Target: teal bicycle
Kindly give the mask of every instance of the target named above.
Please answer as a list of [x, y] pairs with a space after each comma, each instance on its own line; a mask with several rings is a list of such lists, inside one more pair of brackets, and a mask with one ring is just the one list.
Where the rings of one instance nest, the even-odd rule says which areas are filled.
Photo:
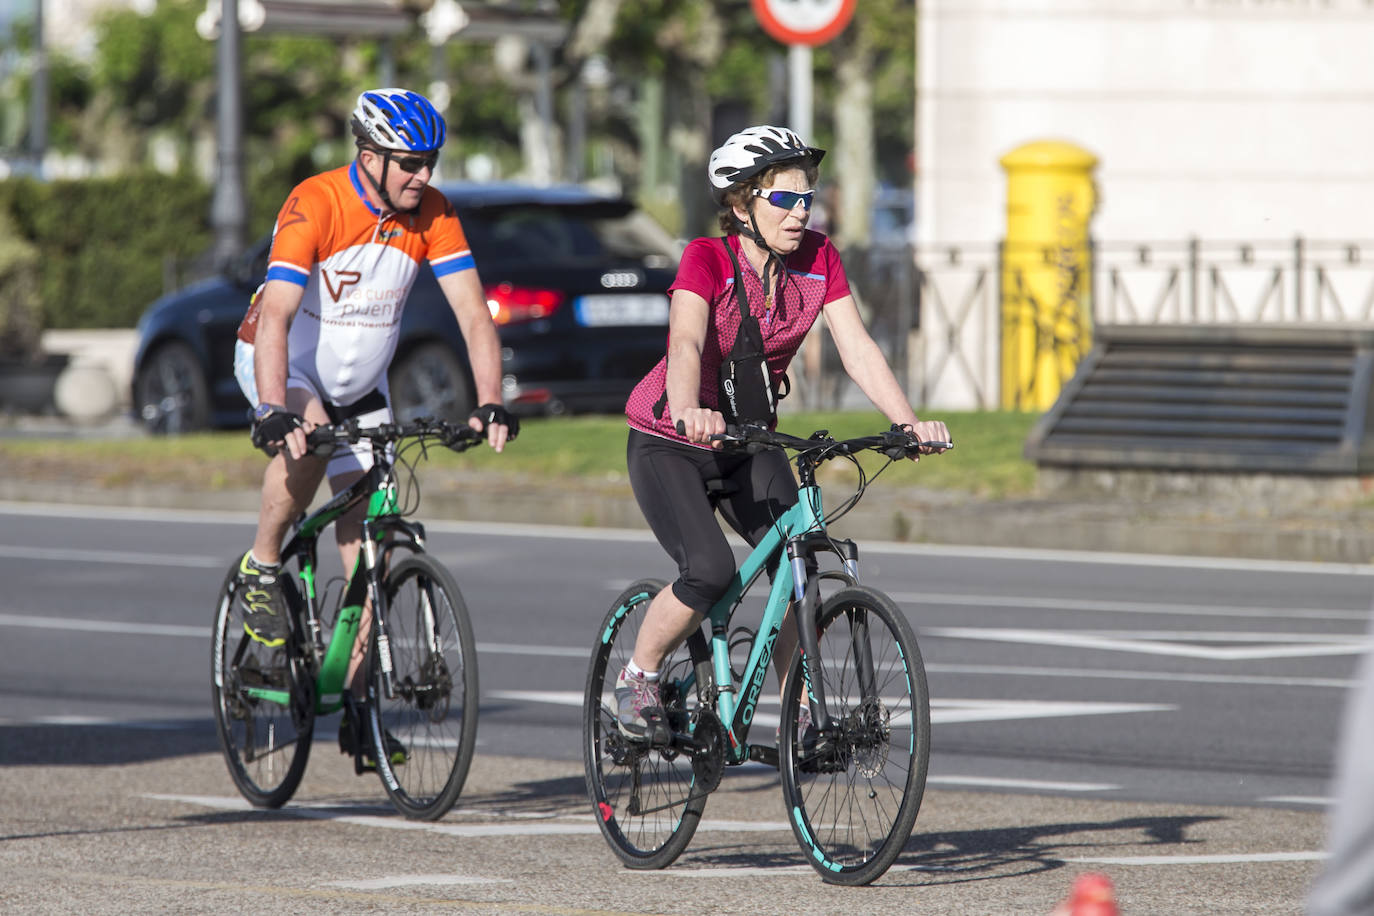
[[[779, 768], [788, 821], [808, 861], [826, 882], [845, 885], [871, 884], [891, 866], [910, 836], [923, 797], [930, 746], [929, 698], [921, 655], [911, 625], [889, 597], [859, 583], [857, 545], [829, 534], [815, 471], [826, 461], [846, 457], [860, 469], [858, 490], [829, 519], [838, 518], [858, 502], [871, 480], [887, 466], [922, 449], [947, 449], [950, 442], [919, 442], [901, 427], [868, 437], [836, 440], [822, 430], [805, 439], [746, 425], [715, 438], [726, 447], [794, 451], [800, 486], [798, 503], [784, 513], [741, 564], [729, 588], [698, 629], [660, 667], [660, 695], [671, 739], [654, 741], [627, 737], [616, 727], [615, 679], [631, 656], [649, 604], [665, 583], [650, 578], [633, 583], [614, 601], [598, 632], [584, 696], [584, 753], [587, 788], [601, 832], [617, 856], [630, 868], [663, 868], [675, 861], [692, 839], [710, 793], [719, 786], [725, 768], [755, 761]], [[749, 742], [773, 649], [790, 603], [795, 605], [799, 639], [782, 699], [776, 744]], [[768, 568], [776, 568], [761, 620], [755, 628], [732, 625], [741, 600]], [[856, 458], [863, 451], [879, 451], [889, 461], [869, 476]], [[821, 569], [823, 557], [839, 567]], [[731, 659], [748, 655], [741, 669]]]
[[[472, 758], [478, 719], [477, 655], [467, 610], [452, 574], [425, 552], [424, 526], [406, 519], [419, 503], [409, 451], [435, 443], [460, 451], [485, 440], [469, 427], [430, 419], [360, 430], [355, 422], [317, 428], [307, 436], [311, 451], [326, 455], [340, 445], [369, 441], [375, 461], [368, 474], [300, 521], [283, 549], [281, 582], [291, 613], [291, 634], [284, 646], [269, 648], [246, 635], [239, 592], [244, 586], [236, 561], [225, 578], [216, 604], [212, 656], [213, 703], [219, 737], [231, 777], [242, 795], [255, 806], [276, 808], [288, 801], [301, 781], [309, 757], [316, 718], [354, 705], [345, 680], [360, 627], [369, 643], [366, 715], [359, 724], [386, 791], [395, 807], [409, 818], [432, 820], [444, 816], [460, 794]], [[356, 505], [367, 505], [358, 562], [348, 579], [317, 585], [318, 541], [324, 530]], [[398, 470], [411, 471], [404, 504], [398, 494]]]

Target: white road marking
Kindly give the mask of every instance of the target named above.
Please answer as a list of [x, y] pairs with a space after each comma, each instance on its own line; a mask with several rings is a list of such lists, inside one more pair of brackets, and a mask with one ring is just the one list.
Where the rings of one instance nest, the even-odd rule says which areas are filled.
[[586, 647], [539, 646], [515, 644], [479, 642], [475, 645], [480, 653], [526, 655], [545, 657], [568, 657], [589, 659], [592, 653], [590, 645]]
[[625, 876], [683, 878], [752, 878], [810, 876], [815, 876], [815, 870], [805, 864], [798, 866], [776, 866], [772, 867], [754, 866], [694, 868], [686, 867], [673, 867], [657, 870], [628, 870]]
[[1290, 852], [1177, 856], [1140, 856], [1064, 858], [1065, 863], [1128, 866], [1242, 864], [1250, 864], [1264, 862], [1294, 862], [1319, 861], [1327, 858], [1328, 853], [1321, 851]]
[[124, 719], [83, 715], [48, 715], [21, 719], [0, 719], [0, 725], [11, 726], [105, 727], [113, 727], [152, 731], [178, 731], [193, 728], [183, 720], [168, 721], [140, 720], [135, 721]]
[[1338, 574], [1364, 576], [1374, 575], [1374, 564], [1332, 563], [1309, 561], [1289, 561], [1220, 557], [1192, 557], [1175, 555], [1010, 547], [985, 547], [962, 545], [909, 544], [894, 542], [863, 541], [864, 553], [882, 553], [914, 556], [989, 559], [1037, 562], [1050, 562], [1204, 569], [1223, 569], [1246, 571], [1322, 575]]
[[944, 776], [932, 775], [927, 778], [927, 785], [978, 787], [976, 788], [1013, 788], [1037, 791], [1086, 792], [1101, 792], [1121, 789], [1120, 785], [1097, 783], [1066, 782], [962, 776]]
[[513, 700], [521, 702], [541, 703], [569, 707], [581, 707], [583, 702], [583, 693], [579, 691], [531, 691], [509, 690], [492, 690], [484, 694], [485, 698]]
[[[1175, 711], [1177, 706], [1164, 704], [968, 699], [931, 699], [931, 720], [933, 724], [945, 724], [1142, 712]], [[490, 698], [573, 707], [581, 707], [584, 695], [577, 691], [520, 691], [494, 690], [485, 695]], [[779, 719], [778, 713], [768, 711], [779, 706], [776, 697], [760, 698], [760, 711], [753, 721], [776, 727]]]
[[1358, 609], [1267, 607], [1154, 603], [1091, 598], [1077, 599], [1036, 596], [963, 594], [920, 592], [892, 592], [888, 594], [895, 602], [919, 607], [939, 604], [980, 607], [1064, 610], [1127, 614], [1176, 615], [1192, 617], [1211, 616], [1258, 618], [1368, 621], [1372, 612], [1368, 608]]
[[[927, 672], [977, 675], [1160, 681], [1236, 685], [1350, 689], [1356, 682], [1350, 679], [1289, 677], [1075, 668], [1071, 669], [1022, 666], [928, 663]], [[0, 628], [13, 627], [114, 634], [144, 637], [153, 636], [206, 639], [211, 635], [209, 626], [172, 625], [0, 613]], [[573, 647], [526, 645], [478, 642], [478, 654], [504, 654], [554, 658], [587, 658], [591, 650]], [[577, 703], [567, 702], [562, 705], [580, 705], [579, 693]], [[544, 702], [561, 702], [552, 697]], [[1319, 637], [1328, 641], [1333, 637]]]
[[21, 546], [11, 545], [0, 545], [0, 558], [40, 561], [94, 563], [109, 563], [117, 565], [183, 567], [226, 569], [233, 558], [228, 556], [218, 557], [184, 554], [158, 554], [124, 551]]
[[1333, 804], [1335, 799], [1328, 797], [1303, 796], [1271, 796], [1258, 798], [1258, 802], [1267, 803], [1305, 805], [1327, 808]]
[[[935, 663], [926, 663], [927, 673], [950, 673], [983, 675], [1140, 680], [1258, 686], [1287, 686], [1347, 689], [1358, 683], [1352, 679], [1194, 673], [1159, 671], [1132, 671], [1117, 669], [1057, 668], [1047, 667]], [[521, 654], [539, 657], [583, 657], [589, 653], [582, 650], [553, 646], [507, 646], [503, 644], [477, 643], [479, 652]], [[551, 697], [548, 702], [559, 702]]]
[[[357, 814], [358, 806], [343, 808], [333, 805], [318, 805], [289, 803], [273, 813], [377, 828], [419, 831], [454, 837], [471, 838], [598, 834], [599, 830], [590, 813], [576, 815], [550, 815], [558, 821], [515, 823], [464, 824], [409, 821], [397, 815], [390, 816]], [[144, 798], [233, 811], [253, 810], [246, 800], [239, 797], [165, 794], [144, 794]], [[791, 830], [786, 822], [715, 820], [702, 820], [696, 832], [777, 832]], [[484, 817], [505, 817], [490, 811], [455, 808], [450, 816], [467, 814]], [[378, 811], [391, 809], [377, 806]]]
[[73, 631], [108, 633], [120, 635], [190, 637], [207, 638], [211, 635], [209, 625], [194, 626], [163, 624], [153, 624], [119, 621], [8, 614], [0, 613], [0, 626]]
[[927, 673], [944, 673], [1023, 677], [1076, 678], [1181, 682], [1226, 685], [1298, 687], [1346, 689], [1353, 687], [1359, 682], [1353, 679], [1288, 677], [1280, 676], [1211, 674], [1203, 673], [1136, 671], [1113, 669], [1060, 668], [1021, 666], [931, 663], [925, 666]]
[[355, 880], [328, 882], [323, 886], [361, 890], [379, 890], [406, 887], [467, 885], [502, 883], [513, 883], [513, 879], [477, 876], [441, 875], [397, 875], [364, 880]]
[[1176, 711], [1176, 705], [1091, 702], [965, 699], [931, 699], [931, 724], [949, 724], [1030, 719], [1052, 717], [1063, 717], [1144, 712]]
[[[913, 556], [946, 557], [1182, 568], [1223, 569], [1297, 574], [1374, 576], [1374, 564], [1333, 563], [1183, 556], [1032, 548], [913, 544], [865, 540], [864, 552]], [[218, 526], [235, 523], [250, 527], [257, 522], [255, 513], [245, 512], [136, 508], [0, 501], [0, 513], [9, 515], [118, 520], [158, 521]], [[599, 528], [538, 524], [425, 520], [426, 530], [448, 533], [567, 540], [613, 541], [654, 543], [653, 535], [645, 529]], [[731, 543], [744, 544], [736, 536]]]
[[[1367, 636], [1217, 632], [1192, 632], [1188, 631], [1099, 633], [1004, 628], [922, 627], [919, 632], [924, 637], [1006, 642], [1226, 661], [1360, 654], [1372, 645]], [[1258, 646], [1251, 645], [1232, 648], [1200, 646], [1195, 642], [1244, 643], [1269, 642], [1278, 644]]]

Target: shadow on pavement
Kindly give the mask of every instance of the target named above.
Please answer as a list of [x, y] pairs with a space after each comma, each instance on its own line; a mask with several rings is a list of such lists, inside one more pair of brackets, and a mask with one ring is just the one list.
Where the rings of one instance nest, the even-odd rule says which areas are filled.
[[0, 766], [30, 765], [61, 766], [117, 766], [220, 751], [213, 720], [207, 718], [119, 722], [115, 724], [29, 724], [0, 726]]
[[[1188, 828], [1201, 823], [1225, 819], [1214, 815], [1125, 818], [1111, 821], [1092, 821], [959, 831], [913, 834], [905, 849], [882, 880], [884, 886], [925, 886], [1012, 878], [1061, 869], [1086, 846], [1099, 851], [1105, 846], [1152, 847], [1177, 847], [1203, 842], [1186, 838]], [[766, 850], [696, 844], [683, 857], [694, 867], [793, 867], [804, 862], [801, 852]]]
[[1145, 847], [1185, 847], [1204, 841], [1187, 839], [1187, 830], [1194, 825], [1225, 819], [1217, 815], [1126, 817], [1108, 821], [1087, 821], [977, 830], [914, 834], [893, 868], [930, 873], [921, 883], [955, 883], [1047, 871], [1064, 867], [1064, 858], [1072, 858], [1083, 847], [1129, 846], [1133, 851]]
[[566, 777], [517, 783], [499, 792], [475, 792], [465, 789], [456, 806], [466, 813], [546, 813], [552, 810], [587, 809], [590, 818], [590, 803], [587, 798], [586, 783], [582, 777]]

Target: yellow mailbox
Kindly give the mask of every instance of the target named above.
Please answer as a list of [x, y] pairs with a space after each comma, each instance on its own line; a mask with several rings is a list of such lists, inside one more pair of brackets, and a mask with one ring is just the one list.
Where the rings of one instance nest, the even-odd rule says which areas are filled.
[[999, 159], [1007, 175], [1007, 223], [1002, 262], [1002, 343], [1001, 382], [1002, 404], [1006, 409], [1045, 410], [1054, 404], [1063, 383], [1069, 379], [1091, 344], [1091, 260], [1089, 224], [1097, 201], [1093, 173], [1098, 157], [1068, 142], [1040, 141], [1018, 147]]

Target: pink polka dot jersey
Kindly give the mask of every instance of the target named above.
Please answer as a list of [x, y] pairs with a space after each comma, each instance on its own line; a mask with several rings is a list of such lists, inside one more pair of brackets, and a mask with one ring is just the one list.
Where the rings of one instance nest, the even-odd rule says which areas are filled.
[[[758, 317], [769, 368], [777, 385], [824, 306], [851, 293], [837, 250], [825, 235], [807, 229], [798, 249], [784, 259], [789, 274], [780, 300], [768, 309], [761, 280], [742, 253], [737, 235], [727, 241], [739, 259], [745, 292], [752, 313]], [[711, 306], [701, 357], [700, 406], [718, 409], [717, 381], [720, 364], [733, 345], [742, 317], [735, 297], [732, 266], [719, 238], [697, 238], [687, 245], [669, 294], [680, 288], [698, 294]], [[675, 429], [675, 421], [666, 403], [666, 354], [635, 387], [627, 402], [626, 415], [630, 427], [671, 440], [688, 443]]]

